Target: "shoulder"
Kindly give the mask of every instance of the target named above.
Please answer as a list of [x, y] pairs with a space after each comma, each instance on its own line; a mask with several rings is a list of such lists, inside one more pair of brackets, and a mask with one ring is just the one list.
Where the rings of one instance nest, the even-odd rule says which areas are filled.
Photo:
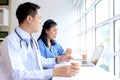
[[5, 39], [4, 41], [10, 42], [9, 41], [13, 42], [17, 40], [18, 39], [19, 39], [15, 33], [14, 31], [13, 33], [9, 34]]
[[36, 42], [38, 42], [38, 44], [43, 44], [43, 43], [42, 39], [40, 39]]
[[58, 43], [55, 39], [54, 42], [55, 44], [59, 44]]
[[41, 40], [43, 39], [41, 39], [37, 41], [39, 46], [40, 47], [44, 47], [45, 45], [43, 41]]
[[14, 31], [13, 33], [9, 34], [4, 40], [1, 44], [8, 46], [13, 46], [11, 47], [18, 46], [15, 44], [18, 44], [19, 39], [15, 33]]

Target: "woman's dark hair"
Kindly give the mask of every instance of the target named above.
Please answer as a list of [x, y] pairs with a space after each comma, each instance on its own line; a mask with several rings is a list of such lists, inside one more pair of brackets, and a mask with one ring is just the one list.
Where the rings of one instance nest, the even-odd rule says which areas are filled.
[[[48, 30], [50, 30], [50, 28], [57, 25], [57, 24], [54, 20], [50, 19], [49, 18], [46, 22], [45, 20], [45, 24], [44, 22], [42, 29], [43, 27], [40, 37], [39, 36], [38, 40], [42, 39], [42, 40], [47, 47], [48, 47], [47, 39], [47, 35], [45, 31]], [[50, 40], [51, 44], [51, 45], [55, 45], [55, 41], [54, 40]]]
[[16, 12], [16, 16], [18, 20], [19, 24], [22, 23], [27, 16], [30, 15], [33, 17], [36, 15], [37, 11], [38, 8], [39, 10], [40, 6], [39, 5], [29, 2], [25, 2], [27, 3], [20, 4], [17, 9]]

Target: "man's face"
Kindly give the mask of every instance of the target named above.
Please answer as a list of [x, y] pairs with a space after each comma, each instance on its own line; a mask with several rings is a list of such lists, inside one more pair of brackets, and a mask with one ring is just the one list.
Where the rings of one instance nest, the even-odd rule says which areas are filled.
[[32, 20], [31, 24], [32, 30], [33, 32], [37, 32], [41, 26], [42, 25], [41, 14], [39, 10], [38, 8], [37, 13], [33, 19], [32, 17]]

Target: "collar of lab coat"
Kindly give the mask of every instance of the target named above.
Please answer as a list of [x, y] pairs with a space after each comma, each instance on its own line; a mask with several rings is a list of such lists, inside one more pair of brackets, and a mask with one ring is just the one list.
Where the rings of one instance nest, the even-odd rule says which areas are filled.
[[[31, 35], [22, 29], [23, 28], [17, 27], [16, 30], [18, 34], [23, 38], [21, 39], [27, 40], [25, 41], [29, 41], [31, 37]], [[29, 43], [30, 42], [28, 42], [28, 43]]]

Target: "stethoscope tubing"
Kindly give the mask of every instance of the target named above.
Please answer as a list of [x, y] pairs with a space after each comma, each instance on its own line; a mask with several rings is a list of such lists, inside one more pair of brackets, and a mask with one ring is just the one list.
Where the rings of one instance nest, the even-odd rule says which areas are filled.
[[[20, 46], [22, 49], [22, 41], [24, 41], [25, 42], [27, 47], [28, 47], [28, 45], [27, 41], [20, 36], [16, 29], [15, 28], [15, 32], [20, 39]], [[31, 36], [35, 43], [38, 50], [37, 42], [36, 44], [36, 42], [32, 36]]]
[[23, 40], [26, 44], [28, 48], [28, 44], [26, 40], [21, 37], [18, 33], [16, 29], [15, 28], [15, 32], [20, 39], [20, 46], [22, 49], [22, 42]]

